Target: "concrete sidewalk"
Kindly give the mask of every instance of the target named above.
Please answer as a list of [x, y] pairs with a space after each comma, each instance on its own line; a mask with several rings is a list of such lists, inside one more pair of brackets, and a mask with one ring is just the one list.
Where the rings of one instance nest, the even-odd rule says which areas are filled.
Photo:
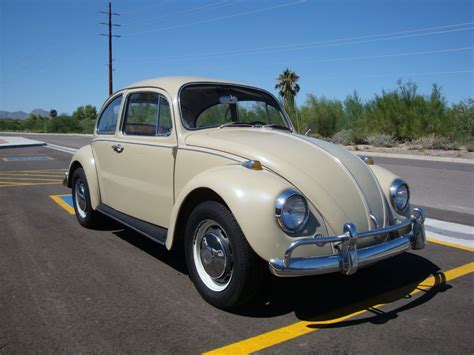
[[421, 155], [409, 154], [385, 153], [365, 151], [358, 151], [350, 150], [350, 152], [360, 156], [379, 157], [401, 159], [418, 160], [431, 161], [446, 162], [457, 163], [470, 164], [474, 164], [474, 160], [470, 159], [445, 157]]
[[46, 143], [41, 141], [29, 139], [23, 137], [1, 136], [0, 137], [0, 149], [3, 148], [10, 148], [25, 147], [38, 146], [42, 146], [46, 145]]

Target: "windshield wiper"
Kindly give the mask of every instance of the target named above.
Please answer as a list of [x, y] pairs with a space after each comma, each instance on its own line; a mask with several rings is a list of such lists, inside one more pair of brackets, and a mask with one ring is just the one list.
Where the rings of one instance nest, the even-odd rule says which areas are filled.
[[220, 125], [219, 128], [230, 127], [234, 126], [235, 127], [252, 127], [254, 126], [248, 123], [241, 122], [235, 121], [232, 122], [230, 122]]
[[261, 127], [266, 128], [272, 128], [277, 129], [286, 130], [290, 131], [290, 128], [289, 127], [277, 124], [267, 124]]

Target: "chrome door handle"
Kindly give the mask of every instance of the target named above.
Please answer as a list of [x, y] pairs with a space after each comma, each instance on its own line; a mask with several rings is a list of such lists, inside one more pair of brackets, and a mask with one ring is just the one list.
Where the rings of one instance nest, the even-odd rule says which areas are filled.
[[124, 150], [124, 147], [120, 144], [116, 144], [112, 145], [112, 148], [115, 152], [120, 153]]

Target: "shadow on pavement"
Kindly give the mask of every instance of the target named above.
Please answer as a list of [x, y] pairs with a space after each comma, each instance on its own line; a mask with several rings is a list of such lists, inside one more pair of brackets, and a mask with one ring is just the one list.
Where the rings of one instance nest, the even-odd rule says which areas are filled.
[[[324, 321], [345, 316], [361, 310], [367, 310], [374, 315], [363, 319], [349, 320], [330, 325], [323, 325], [327, 327], [339, 327], [348, 326], [364, 322], [382, 324], [397, 317], [399, 313], [418, 306], [432, 299], [438, 292], [443, 292], [451, 287], [445, 284], [444, 275], [440, 272], [440, 268], [428, 260], [416, 254], [408, 252], [358, 271], [355, 275], [347, 276], [337, 273], [333, 274], [299, 278], [278, 278], [269, 275], [264, 282], [263, 289], [257, 301], [234, 312], [236, 314], [249, 317], [275, 317], [294, 312], [298, 319], [315, 322], [313, 326], [319, 328], [318, 321]], [[116, 236], [140, 249], [183, 274], [187, 274], [186, 263], [182, 249], [170, 252], [166, 248], [130, 229], [121, 229], [113, 232]], [[419, 297], [414, 297], [412, 301], [394, 310], [387, 312], [372, 307], [377, 305], [395, 302], [402, 299], [411, 299], [410, 293], [415, 290], [420, 282], [434, 274], [437, 284]]]
[[[443, 292], [450, 287], [443, 283], [443, 275], [439, 273], [439, 267], [428, 260], [413, 253], [405, 253], [396, 257], [381, 262], [365, 269], [359, 270], [355, 275], [347, 276], [340, 274], [333, 274], [310, 277], [285, 279], [270, 277], [267, 282], [260, 301], [250, 307], [237, 311], [240, 315], [255, 317], [272, 317], [294, 312], [297, 317], [302, 320], [318, 322], [338, 318], [362, 310], [368, 310], [374, 313], [373, 317], [363, 320], [375, 323], [383, 323], [397, 316], [397, 313], [417, 306], [430, 300], [439, 292]], [[409, 293], [416, 289], [419, 283], [433, 274], [438, 280], [437, 287], [432, 288], [422, 296], [417, 298], [412, 302], [396, 310], [386, 313], [378, 309], [372, 309], [376, 305], [394, 302], [406, 298], [410, 298]], [[345, 321], [337, 324], [337, 326], [350, 325], [358, 321]]]
[[179, 248], [168, 251], [165, 246], [161, 245], [131, 229], [125, 228], [116, 222], [122, 230], [113, 230], [113, 234], [159, 260], [183, 274], [188, 274], [184, 254]]

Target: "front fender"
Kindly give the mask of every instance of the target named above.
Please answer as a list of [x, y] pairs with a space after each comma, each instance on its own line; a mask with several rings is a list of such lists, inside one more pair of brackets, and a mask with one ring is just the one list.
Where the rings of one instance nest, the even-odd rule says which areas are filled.
[[408, 218], [410, 216], [411, 208], [409, 205], [407, 208], [405, 214], [401, 215], [395, 211], [392, 205], [390, 195], [390, 188], [394, 180], [401, 177], [396, 175], [390, 171], [384, 168], [377, 165], [368, 165], [374, 174], [378, 181], [387, 202], [388, 207], [389, 206], [392, 217], [397, 218], [401, 216]]
[[91, 145], [87, 145], [80, 148], [73, 156], [70, 163], [68, 171], [69, 171], [68, 187], [72, 187], [72, 179], [74, 172], [78, 167], [82, 167], [84, 171], [86, 176], [89, 189], [90, 196], [91, 202], [91, 206], [94, 210], [101, 202], [100, 193], [98, 179], [94, 157]]
[[[198, 188], [209, 188], [222, 198], [236, 219], [248, 242], [255, 252], [262, 258], [268, 261], [273, 258], [282, 256], [290, 243], [296, 239], [284, 233], [277, 223], [275, 217], [275, 202], [278, 195], [284, 190], [293, 186], [287, 181], [275, 174], [266, 170], [252, 170], [239, 165], [233, 164], [210, 169], [196, 176], [184, 186], [177, 197], [171, 216], [166, 244], [169, 250], [172, 246], [178, 217], [182, 206], [188, 195]], [[322, 254], [332, 254], [331, 247], [323, 248], [310, 246], [306, 248], [300, 248], [296, 256], [312, 256]], [[327, 231], [321, 216], [315, 216], [315, 211], [311, 208], [312, 215], [320, 224], [314, 223], [314, 227], [308, 228], [307, 234], [298, 237], [305, 237], [319, 233], [326, 235]]]

